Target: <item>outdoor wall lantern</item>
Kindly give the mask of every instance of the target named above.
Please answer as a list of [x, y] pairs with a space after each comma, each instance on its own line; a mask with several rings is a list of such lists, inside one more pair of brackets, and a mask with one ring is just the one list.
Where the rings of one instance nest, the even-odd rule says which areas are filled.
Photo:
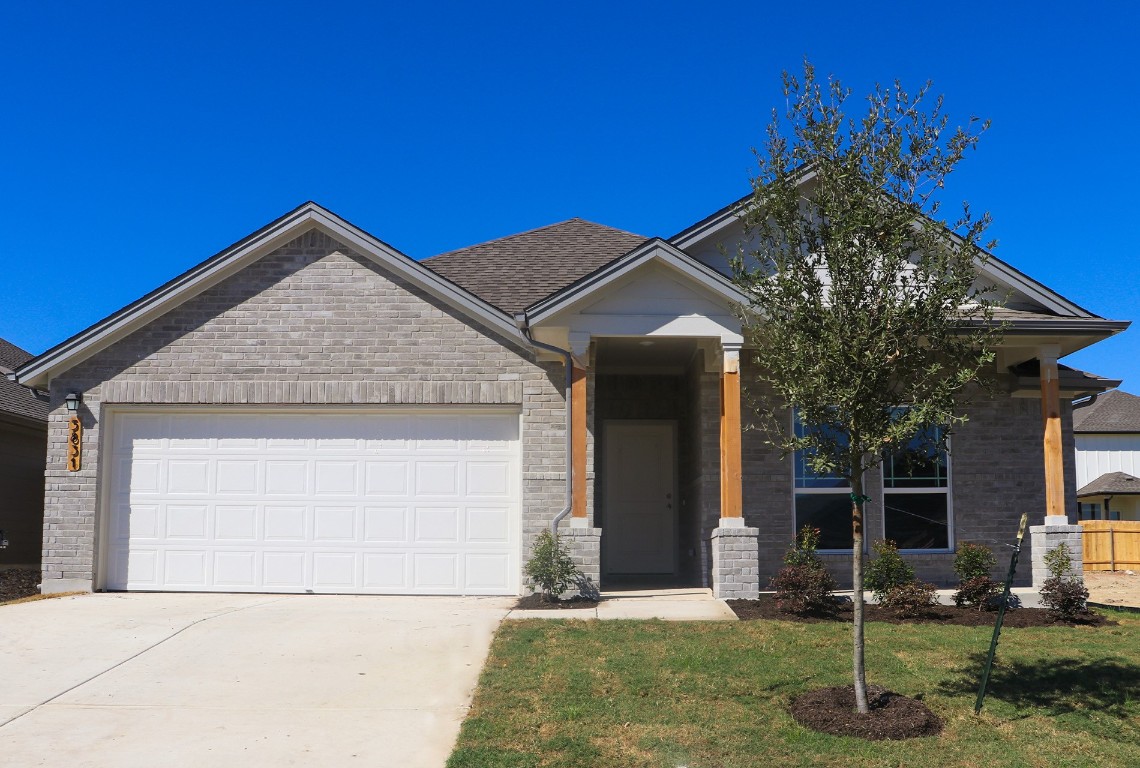
[[69, 471], [73, 472], [81, 470], [82, 436], [82, 424], [78, 414], [78, 408], [81, 401], [81, 394], [72, 391], [65, 398], [65, 403], [69, 414], [68, 427], [67, 458], [67, 467]]

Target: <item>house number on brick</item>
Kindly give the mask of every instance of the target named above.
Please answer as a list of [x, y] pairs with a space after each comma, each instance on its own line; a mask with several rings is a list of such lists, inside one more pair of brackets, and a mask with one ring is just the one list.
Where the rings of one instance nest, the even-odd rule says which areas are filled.
[[81, 454], [82, 426], [80, 420], [77, 416], [73, 416], [69, 420], [68, 446], [67, 453], [67, 462], [68, 470], [73, 472], [78, 471], [81, 467]]

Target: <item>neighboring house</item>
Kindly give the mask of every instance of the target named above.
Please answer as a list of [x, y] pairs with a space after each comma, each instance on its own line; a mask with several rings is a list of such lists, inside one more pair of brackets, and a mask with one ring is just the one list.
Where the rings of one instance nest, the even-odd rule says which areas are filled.
[[36, 398], [32, 391], [7, 379], [6, 374], [34, 357], [27, 352], [0, 338], [0, 532], [0, 540], [7, 541], [7, 546], [0, 549], [0, 567], [19, 566], [40, 567], [42, 546], [48, 404]]
[[1140, 521], [1140, 397], [1116, 389], [1100, 395], [1073, 409], [1073, 429], [1075, 438], [1076, 476], [1079, 519]]
[[[52, 401], [44, 553], [44, 590], [93, 589], [518, 595], [531, 542], [565, 510], [561, 528], [581, 568], [604, 586], [632, 580], [711, 586], [719, 596], [752, 595], [775, 572], [799, 525], [820, 525], [827, 547], [841, 547], [850, 534], [847, 491], [779, 456], [741, 414], [754, 366], [732, 308], [744, 299], [730, 280], [721, 247], [742, 237], [735, 203], [669, 239], [650, 238], [575, 219], [417, 262], [316, 204], [307, 203], [35, 359], [14, 374], [24, 385], [50, 391]], [[895, 537], [909, 550], [922, 578], [950, 582], [954, 548], [961, 541], [1009, 542], [1023, 510], [1040, 522], [1046, 506], [1041, 393], [1060, 398], [1050, 456], [1061, 480], [1061, 442], [1072, 443], [1070, 401], [1116, 385], [1077, 371], [1056, 372], [1056, 359], [1123, 330], [1128, 323], [1103, 320], [996, 259], [979, 279], [1008, 292], [1008, 334], [997, 367], [1006, 394], [979, 402], [953, 438], [953, 457], [929, 457], [930, 473], [910, 476], [900, 463], [869, 479], [868, 538]], [[66, 468], [69, 395], [84, 425], [80, 468]], [[1063, 464], [1064, 494], [1055, 509], [1076, 519], [1072, 453]], [[841, 576], [851, 555], [837, 552], [829, 558]]]

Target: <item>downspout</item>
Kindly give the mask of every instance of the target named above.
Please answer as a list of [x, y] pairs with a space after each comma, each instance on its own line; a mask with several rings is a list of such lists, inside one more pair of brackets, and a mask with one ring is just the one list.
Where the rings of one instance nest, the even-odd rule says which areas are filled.
[[566, 437], [565, 454], [565, 506], [552, 520], [550, 529], [552, 536], [557, 537], [559, 523], [570, 514], [573, 504], [573, 460], [572, 407], [573, 364], [571, 351], [538, 341], [533, 338], [526, 313], [522, 312], [514, 317], [517, 326], [527, 340], [533, 347], [559, 355], [563, 358], [565, 370], [565, 416], [566, 422], [565, 433]]

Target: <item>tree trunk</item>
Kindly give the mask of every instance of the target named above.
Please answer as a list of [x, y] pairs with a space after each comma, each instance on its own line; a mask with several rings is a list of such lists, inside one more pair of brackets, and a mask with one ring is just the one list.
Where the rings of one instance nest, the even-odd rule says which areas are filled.
[[863, 548], [864, 537], [863, 530], [863, 480], [861, 474], [852, 481], [853, 551], [852, 567], [853, 589], [853, 674], [857, 711], [861, 713], [869, 713], [864, 658], [864, 606], [863, 583]]

